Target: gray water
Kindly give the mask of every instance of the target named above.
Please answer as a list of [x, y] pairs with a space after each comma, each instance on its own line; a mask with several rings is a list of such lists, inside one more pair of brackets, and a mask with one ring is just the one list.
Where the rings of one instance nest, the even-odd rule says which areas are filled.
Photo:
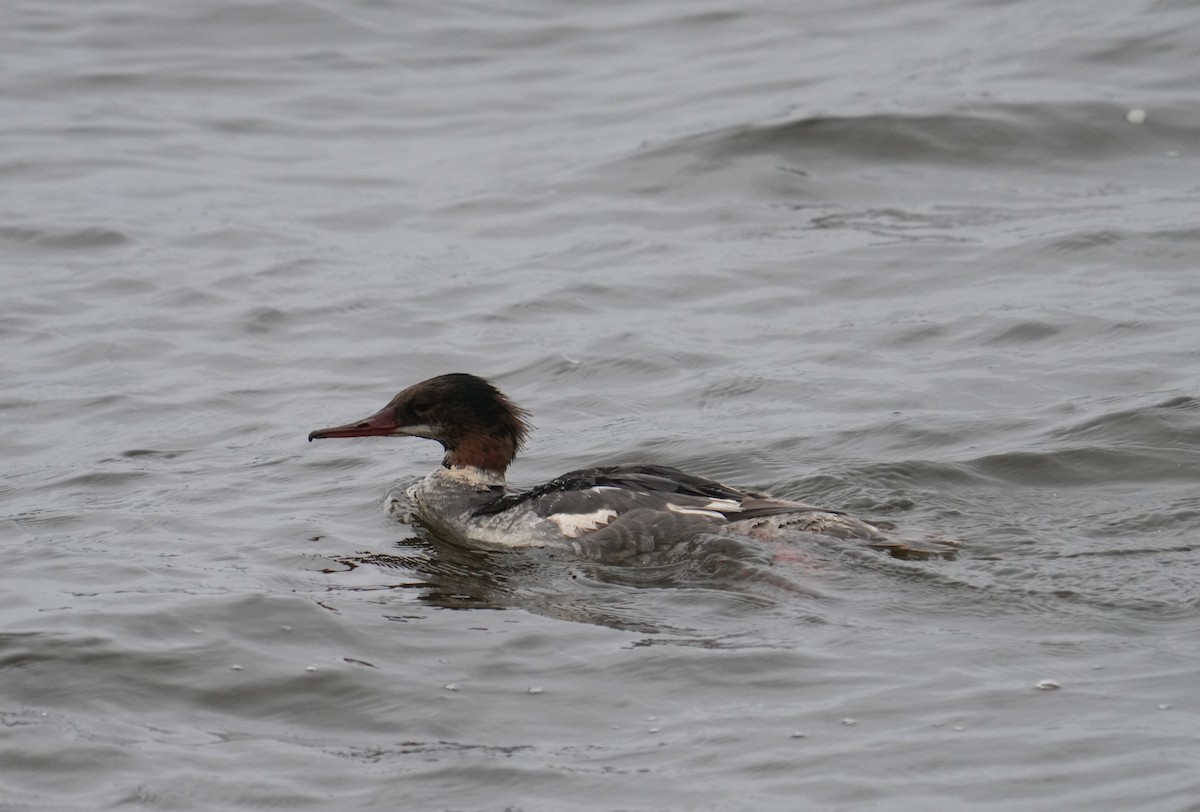
[[[0, 5], [0, 412], [0, 552], [0, 810], [797, 810], [801, 809], [1200, 810], [1200, 105], [1200, 8], [1189, 2], [580, 2], [454, 3], [26, 0]], [[900, 561], [839, 541], [810, 542], [734, 572], [706, 558], [643, 569], [461, 551], [384, 516], [383, 493], [437, 465], [438, 446], [414, 439], [305, 444], [308, 430], [370, 414], [403, 386], [451, 370], [487, 375], [533, 413], [537, 431], [511, 476], [526, 485], [587, 464], [650, 461], [964, 540], [956, 561]]]

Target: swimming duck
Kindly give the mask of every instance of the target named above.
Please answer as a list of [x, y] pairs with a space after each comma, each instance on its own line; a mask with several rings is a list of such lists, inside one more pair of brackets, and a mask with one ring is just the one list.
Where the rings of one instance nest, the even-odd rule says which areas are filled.
[[[308, 440], [376, 436], [414, 436], [439, 441], [445, 452], [441, 466], [407, 490], [414, 519], [469, 546], [496, 549], [541, 547], [563, 549], [587, 559], [634, 560], [701, 534], [771, 539], [796, 531], [859, 541], [902, 558], [949, 555], [956, 543], [943, 538], [923, 544], [890, 539], [885, 533], [889, 523], [863, 521], [843, 511], [773, 497], [760, 492], [741, 489], [663, 465], [627, 464], [575, 470], [528, 490], [514, 492], [507, 487], [506, 473], [530, 431], [529, 415], [484, 378], [456, 372], [435, 377], [404, 389], [376, 414], [348, 424], [310, 432]], [[403, 500], [390, 497], [389, 510], [405, 513]]]

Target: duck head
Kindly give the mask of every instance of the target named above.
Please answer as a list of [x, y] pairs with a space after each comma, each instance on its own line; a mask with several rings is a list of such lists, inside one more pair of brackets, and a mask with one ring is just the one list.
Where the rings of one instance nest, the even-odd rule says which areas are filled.
[[522, 445], [530, 429], [527, 412], [514, 404], [489, 381], [471, 374], [455, 373], [435, 377], [409, 387], [398, 394], [379, 412], [353, 423], [314, 431], [308, 435], [308, 440], [371, 436], [415, 436], [439, 441], [445, 450], [444, 467], [473, 466], [502, 476]]

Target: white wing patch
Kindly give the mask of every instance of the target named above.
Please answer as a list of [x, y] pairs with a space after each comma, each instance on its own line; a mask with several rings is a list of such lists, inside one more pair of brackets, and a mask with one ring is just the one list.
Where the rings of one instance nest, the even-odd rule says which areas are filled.
[[741, 512], [740, 502], [728, 499], [715, 499], [703, 506], [682, 506], [670, 503], [665, 506], [670, 511], [682, 514], [701, 516], [716, 519], [726, 519], [725, 512]]
[[726, 515], [718, 510], [708, 510], [709, 505], [705, 505], [701, 507], [685, 507], [682, 505], [675, 505], [668, 501], [667, 506], [667, 510], [673, 513], [683, 513], [687, 516], [702, 516], [709, 519], [724, 519]]
[[575, 538], [607, 524], [618, 516], [618, 511], [606, 508], [589, 513], [560, 513], [549, 515], [547, 519], [557, 525], [562, 533], [569, 538]]

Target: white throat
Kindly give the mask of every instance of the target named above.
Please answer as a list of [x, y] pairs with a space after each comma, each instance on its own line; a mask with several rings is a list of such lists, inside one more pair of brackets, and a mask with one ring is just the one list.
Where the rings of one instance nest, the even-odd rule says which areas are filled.
[[498, 487], [504, 487], [506, 482], [504, 475], [473, 466], [449, 466], [437, 469], [429, 476], [447, 479], [482, 490]]

